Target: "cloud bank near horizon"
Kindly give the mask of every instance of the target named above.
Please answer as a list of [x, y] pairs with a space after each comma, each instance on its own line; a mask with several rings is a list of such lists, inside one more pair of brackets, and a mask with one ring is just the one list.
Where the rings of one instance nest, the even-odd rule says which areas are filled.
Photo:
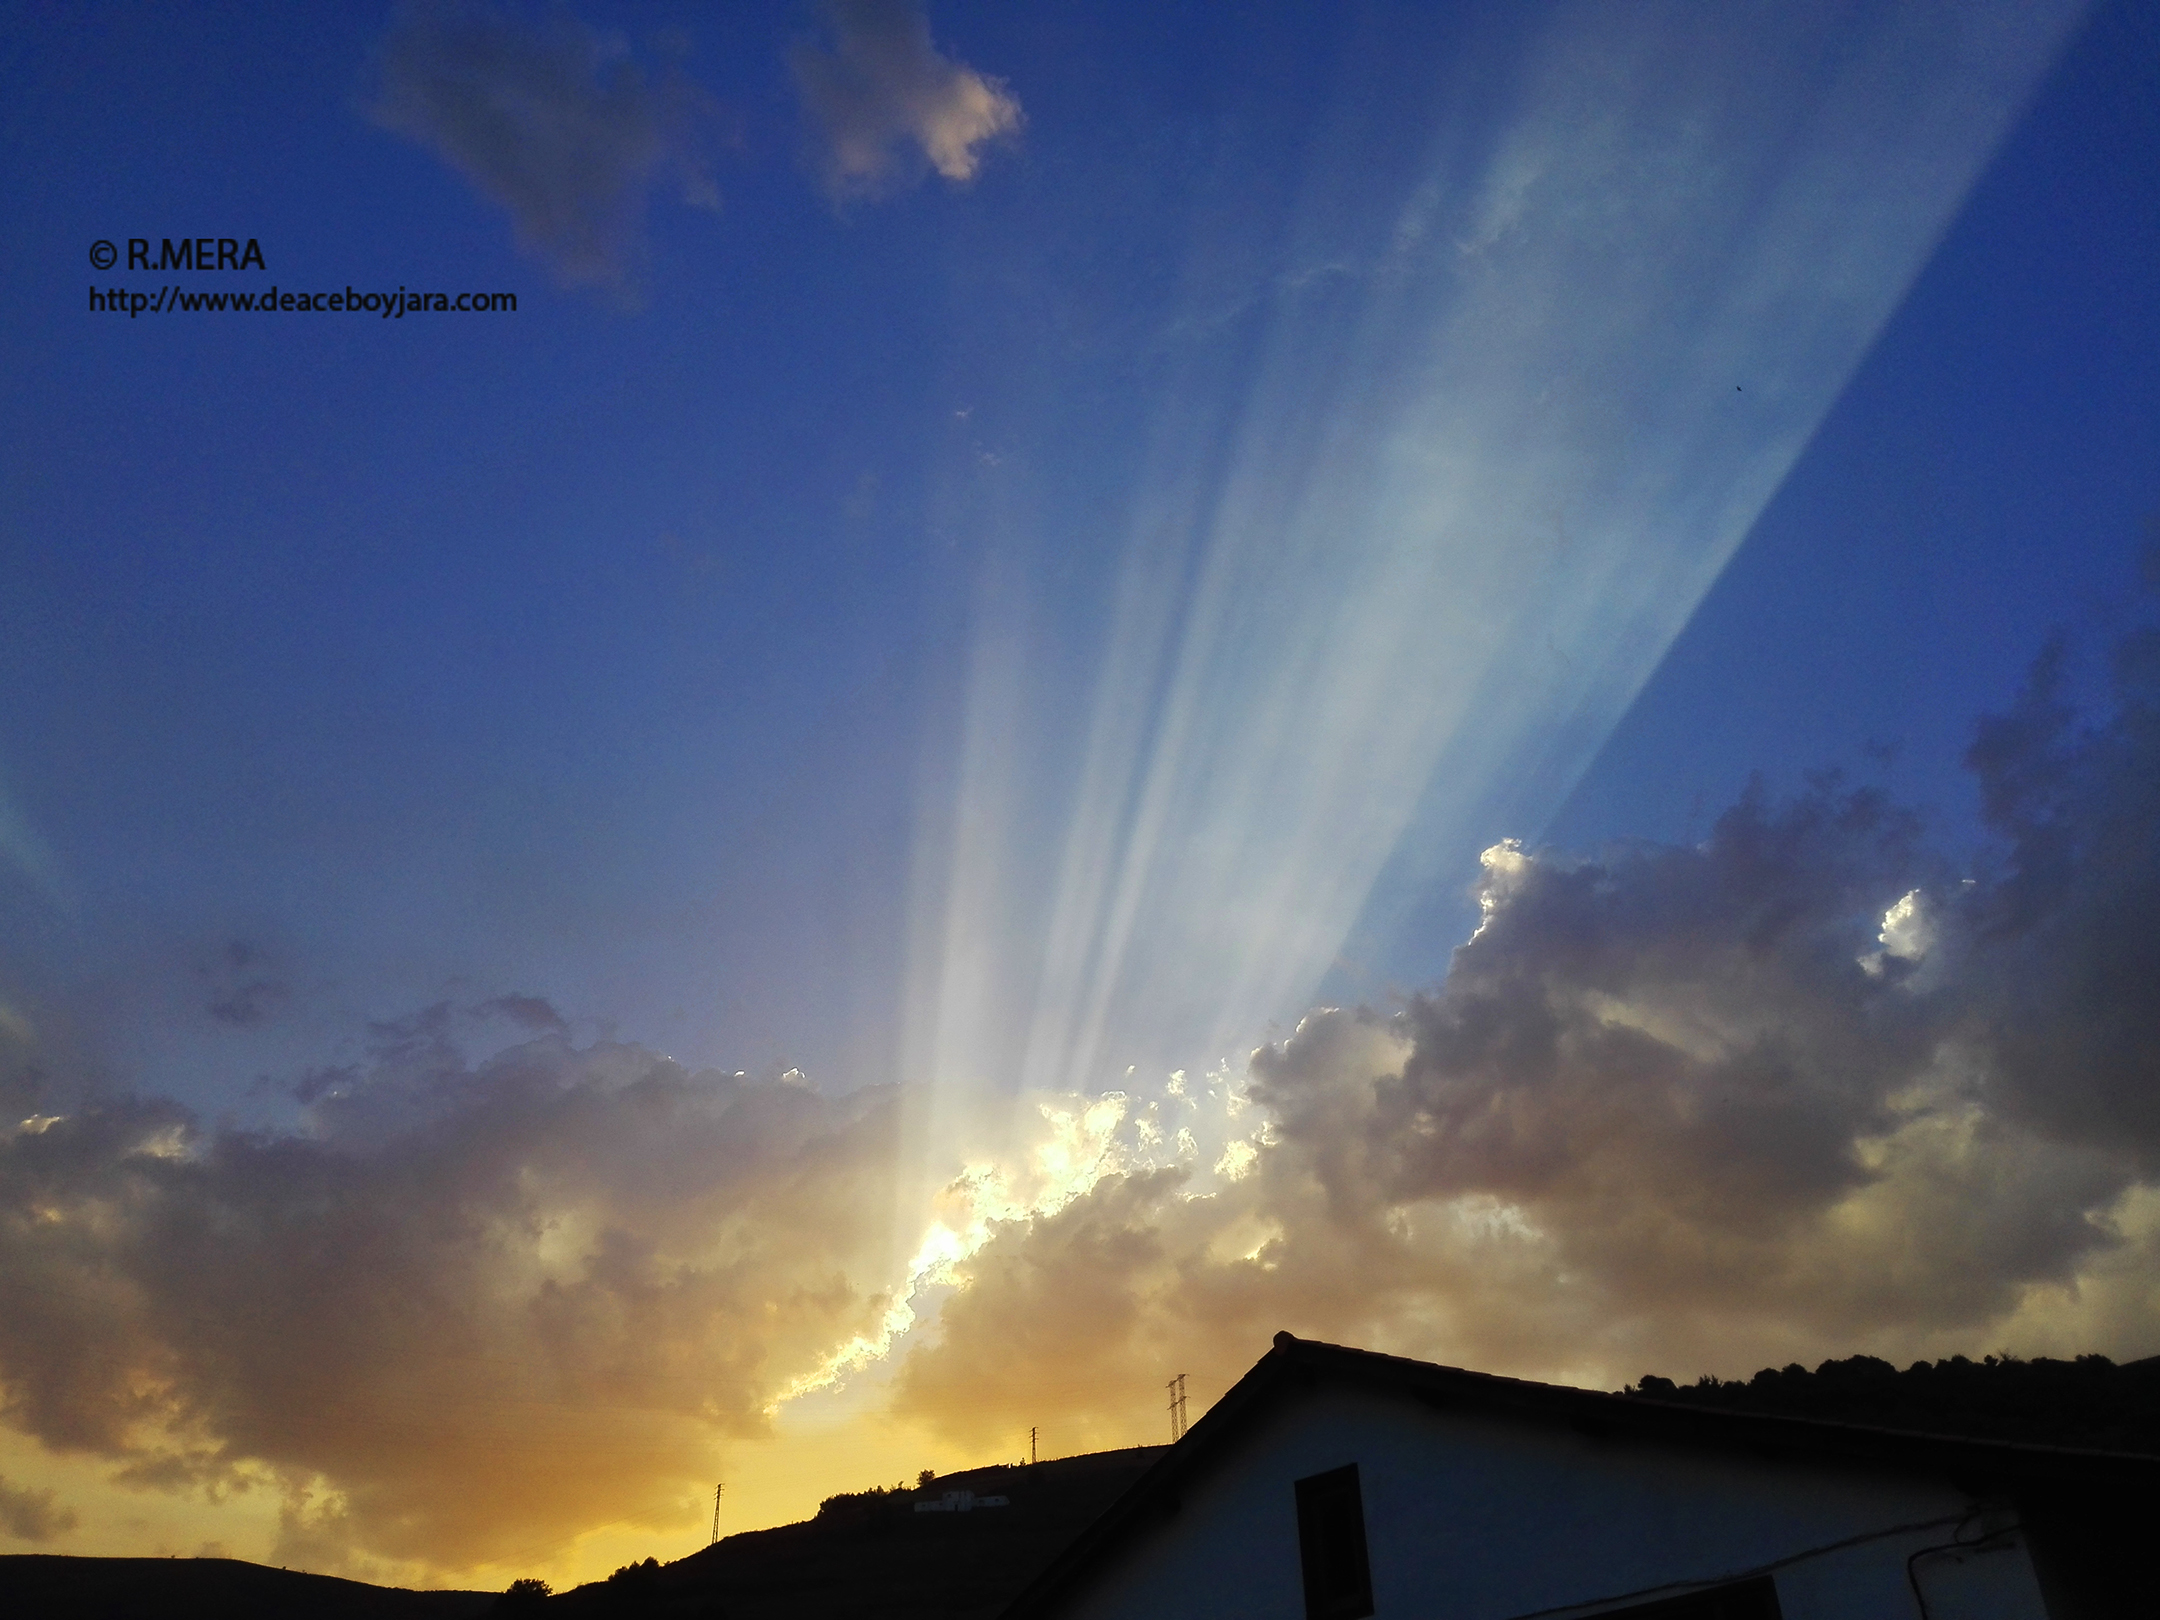
[[[1205, 1400], [1245, 1369], [1277, 1328], [1509, 1373], [1612, 1385], [1646, 1371], [1735, 1373], [1834, 1354], [2150, 1352], [2160, 1346], [2160, 1013], [2142, 988], [2160, 980], [2160, 631], [2140, 630], [2116, 648], [2109, 711], [2081, 719], [2053, 650], [2014, 709], [1981, 724], [1970, 758], [1997, 841], [1980, 863], [1955, 866], [1883, 795], [1825, 780], [1786, 802], [1749, 795], [1696, 847], [1488, 851], [1478, 886], [1484, 920], [1444, 982], [1395, 1010], [1320, 1009], [1246, 1068], [1097, 1099], [1050, 1099], [1001, 1165], [970, 1160], [931, 1209], [947, 1242], [942, 1305], [896, 1342], [884, 1411], [954, 1445], [988, 1451], [1041, 1423], [1066, 1451], [1159, 1439], [1151, 1391], [1182, 1370]], [[885, 1346], [916, 1207], [894, 1180], [906, 1096], [690, 1070], [632, 1045], [575, 1046], [544, 1001], [486, 1002], [532, 1038], [470, 1064], [449, 1007], [377, 1029], [371, 1060], [294, 1087], [301, 1123], [284, 1133], [209, 1126], [155, 1097], [63, 1096], [25, 1017], [0, 1019], [0, 1082], [31, 1119], [0, 1138], [0, 1406], [10, 1427], [149, 1490], [278, 1493], [284, 1561], [315, 1567], [451, 1571], [527, 1557], [604, 1523], [681, 1524], [726, 1448], [768, 1432], [770, 1410], [854, 1342]], [[69, 1504], [11, 1482], [7, 1521], [64, 1546]]]
[[630, 1046], [575, 1047], [550, 1034], [467, 1067], [441, 1010], [383, 1031], [371, 1066], [320, 1074], [298, 1088], [304, 1122], [289, 1134], [207, 1127], [169, 1101], [119, 1097], [31, 1120], [0, 1143], [0, 1364], [6, 1422], [55, 1450], [109, 1458], [123, 1483], [182, 1492], [275, 1491], [284, 1504], [280, 1560], [308, 1567], [458, 1568], [529, 1556], [605, 1521], [668, 1525], [684, 1516], [683, 1481], [704, 1478], [719, 1444], [763, 1431], [777, 1382], [876, 1315], [889, 1226], [892, 1098], [875, 1090], [830, 1100], [799, 1082], [699, 1073]]

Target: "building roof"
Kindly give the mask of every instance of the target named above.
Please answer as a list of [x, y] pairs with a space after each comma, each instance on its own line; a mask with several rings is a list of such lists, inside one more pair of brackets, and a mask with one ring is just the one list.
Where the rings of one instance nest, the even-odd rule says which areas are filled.
[[2124, 1489], [2160, 1493], [2160, 1457], [1964, 1437], [1732, 1409], [1538, 1383], [1309, 1340], [1279, 1331], [1269, 1352], [1171, 1448], [1047, 1567], [1005, 1610], [1003, 1620], [1050, 1614], [1096, 1566], [1133, 1537], [1177, 1510], [1181, 1490], [1231, 1452], [1268, 1411], [1327, 1386], [1390, 1394], [1426, 1407], [1542, 1426], [1563, 1426], [1590, 1436], [1942, 1478], [1977, 1496]]

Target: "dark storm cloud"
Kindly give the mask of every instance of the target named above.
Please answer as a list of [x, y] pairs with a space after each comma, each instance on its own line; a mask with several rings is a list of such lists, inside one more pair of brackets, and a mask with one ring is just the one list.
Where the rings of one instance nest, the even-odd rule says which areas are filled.
[[826, 0], [820, 9], [831, 35], [830, 50], [802, 45], [790, 57], [803, 102], [819, 132], [826, 183], [836, 197], [873, 195], [931, 168], [949, 181], [965, 182], [978, 172], [985, 144], [1018, 131], [1023, 119], [1019, 102], [1001, 82], [945, 57], [934, 47], [927, 18], [917, 0]]
[[[1397, 1011], [1322, 1010], [1251, 1060], [1248, 1093], [1267, 1118], [1244, 1175], [1213, 1189], [1115, 1177], [1052, 1218], [1010, 1224], [968, 1264], [937, 1341], [913, 1353], [900, 1386], [904, 1406], [958, 1435], [1005, 1433], [1064, 1391], [1071, 1420], [1113, 1431], [1136, 1391], [1181, 1368], [1227, 1384], [1279, 1326], [1497, 1369], [1617, 1381], [1653, 1365], [1735, 1372], [1865, 1348], [1893, 1355], [2012, 1348], [2140, 1354], [2160, 1349], [2160, 995], [2160, 637], [2140, 631], [2117, 647], [2106, 715], [2081, 721], [2052, 651], [2011, 713], [1982, 723], [1970, 758], [2001, 846], [1975, 870], [1930, 853], [1919, 822], [1875, 794], [1824, 781], [1782, 804], [1752, 792], [1696, 847], [1629, 846], [1589, 857], [1499, 845], [1485, 857], [1482, 927], [1456, 954], [1446, 982]], [[983, 1376], [1003, 1345], [1030, 1347], [1023, 1372]]]
[[1936, 1032], [1903, 973], [1869, 972], [1862, 963], [1883, 912], [1915, 883], [1910, 826], [1871, 796], [1816, 793], [1776, 810], [1753, 798], [1727, 813], [1701, 848], [1628, 851], [1598, 863], [1500, 850], [1488, 856], [1485, 926], [1457, 956], [1445, 988], [1413, 1003], [1402, 1024], [1413, 1048], [1401, 1072], [1360, 1097], [1360, 1129], [1345, 1136], [1324, 1116], [1336, 1089], [1295, 1040], [1255, 1058], [1255, 1097], [1280, 1111], [1288, 1138], [1312, 1144], [1331, 1190], [1397, 1203], [1460, 1187], [1525, 1198], [1670, 1204], [1676, 1216], [1730, 1230], [1779, 1227], [1792, 1211], [1820, 1207], [1868, 1180], [1854, 1143], [1887, 1127], [1886, 1096], [1927, 1062]]
[[707, 156], [715, 110], [707, 97], [676, 71], [649, 76], [621, 43], [591, 32], [560, 7], [529, 17], [474, 0], [428, 0], [404, 6], [382, 45], [380, 81], [368, 111], [378, 124], [425, 145], [511, 214], [521, 241], [549, 261], [566, 283], [624, 286], [633, 281], [643, 256], [643, 224], [648, 193], [666, 178], [692, 206], [716, 207], [718, 199]]
[[1990, 1058], [1990, 1099], [2007, 1114], [2055, 1134], [2132, 1151], [2147, 1174], [2160, 1170], [2160, 939], [2160, 632], [2146, 626], [2124, 637], [2114, 650], [2108, 675], [2116, 703], [2103, 723], [2087, 724], [2065, 696], [2065, 646], [2049, 648], [2017, 708], [1982, 725], [1967, 762], [1980, 780], [1987, 815], [2008, 846], [1997, 873], [1965, 908], [1972, 937], [1970, 976]]
[[[2013, 1309], [2025, 1286], [2064, 1281], [2112, 1239], [2102, 1215], [2135, 1176], [2134, 1157], [2110, 1145], [2025, 1130], [1990, 1106], [2001, 1024], [1976, 989], [2003, 976], [1959, 930], [1978, 901], [1916, 860], [1903, 825], [1870, 796], [1817, 792], [1777, 809], [1752, 801], [1733, 809], [1699, 848], [1629, 851], [1595, 863], [1502, 849], [1490, 858], [1484, 929], [1458, 953], [1447, 983], [1391, 1021], [1406, 1049], [1397, 1071], [1375, 1075], [1329, 1061], [1329, 1015], [1254, 1060], [1254, 1097], [1278, 1113], [1284, 1148], [1304, 1161], [1342, 1219], [1373, 1220], [1421, 1203], [1478, 1194], [1520, 1209], [1570, 1267], [1599, 1280], [1622, 1314], [1787, 1315], [1855, 1336], [1895, 1327], [1976, 1327]], [[1885, 913], [1906, 896], [1909, 927], [1935, 936], [1903, 957], [1879, 941]], [[2080, 1009], [2057, 1002], [2026, 1011], [2064, 1035]], [[2058, 1087], [2090, 1079], [2063, 1070]]]
[[319, 1566], [373, 1556], [442, 1568], [524, 1554], [603, 1521], [669, 1522], [684, 1478], [704, 1479], [728, 1438], [762, 1433], [775, 1386], [875, 1318], [889, 1211], [890, 1109], [882, 1093], [831, 1101], [804, 1087], [693, 1073], [633, 1047], [574, 1048], [554, 1037], [512, 1049], [473, 1070], [445, 1063], [425, 1038], [315, 1094], [304, 1135], [208, 1130], [173, 1103], [116, 1099], [0, 1137], [0, 1378], [9, 1425], [56, 1449], [107, 1456], [141, 1487], [280, 1490], [286, 1501], [287, 1550]]

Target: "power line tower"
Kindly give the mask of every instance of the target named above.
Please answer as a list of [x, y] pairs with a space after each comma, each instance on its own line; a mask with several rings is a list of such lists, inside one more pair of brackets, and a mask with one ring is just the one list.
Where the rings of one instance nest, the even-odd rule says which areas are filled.
[[1038, 1427], [1031, 1426], [1030, 1433], [1030, 1465], [1034, 1466], [1038, 1462], [1037, 1451]]
[[716, 1484], [710, 1545], [716, 1544], [719, 1539], [719, 1526], [722, 1496], [724, 1492], [724, 1483]]
[[1188, 1425], [1186, 1413], [1186, 1374], [1180, 1372], [1166, 1385], [1170, 1393], [1169, 1408], [1173, 1444], [1181, 1439], [1187, 1431]]

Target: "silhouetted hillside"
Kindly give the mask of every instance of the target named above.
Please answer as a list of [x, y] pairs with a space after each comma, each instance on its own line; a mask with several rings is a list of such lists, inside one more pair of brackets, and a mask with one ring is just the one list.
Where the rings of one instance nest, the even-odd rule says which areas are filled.
[[[582, 1616], [695, 1617], [702, 1620], [824, 1620], [876, 1616], [878, 1620], [957, 1620], [995, 1614], [1055, 1555], [1153, 1462], [1162, 1448], [1146, 1447], [1026, 1465], [985, 1468], [940, 1478], [918, 1490], [871, 1491], [830, 1498], [811, 1521], [736, 1535], [673, 1564], [628, 1566], [609, 1581], [592, 1583], [548, 1600], [544, 1613]], [[1008, 1498], [1010, 1505], [959, 1512], [916, 1512], [917, 1502], [939, 1502], [948, 1490]]]
[[0, 1556], [0, 1615], [65, 1617], [69, 1620], [286, 1620], [299, 1615], [314, 1620], [468, 1620], [491, 1613], [497, 1594], [465, 1591], [412, 1591], [218, 1558], [110, 1558], [31, 1555]]
[[1748, 1380], [1701, 1379], [1686, 1386], [1649, 1374], [1625, 1393], [1658, 1399], [1892, 1428], [2063, 1446], [2160, 1454], [2160, 1356], [2118, 1366], [2102, 1355], [2086, 1355], [2072, 1361], [1986, 1357], [1977, 1363], [1961, 1356], [1899, 1369], [1869, 1355], [1823, 1362], [1813, 1373], [1798, 1365], [1762, 1370]]

